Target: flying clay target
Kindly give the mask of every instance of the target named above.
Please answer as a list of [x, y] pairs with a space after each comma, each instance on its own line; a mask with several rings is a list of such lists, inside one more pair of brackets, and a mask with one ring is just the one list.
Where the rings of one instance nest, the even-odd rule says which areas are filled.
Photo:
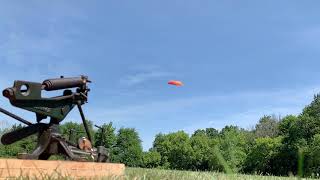
[[170, 85], [179, 86], [183, 86], [183, 83], [180, 81], [174, 80], [172, 80], [167, 83]]

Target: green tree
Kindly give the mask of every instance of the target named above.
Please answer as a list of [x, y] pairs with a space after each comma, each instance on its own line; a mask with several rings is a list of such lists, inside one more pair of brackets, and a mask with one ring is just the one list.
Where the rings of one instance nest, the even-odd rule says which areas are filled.
[[161, 159], [160, 164], [161, 168], [168, 169], [166, 168], [170, 168], [170, 164], [168, 160], [168, 158], [170, 151], [170, 143], [168, 139], [167, 135], [160, 133], [155, 136], [155, 141], [154, 139], [152, 150], [153, 150], [160, 153]]
[[293, 129], [293, 128], [298, 120], [299, 119], [295, 116], [293, 115], [289, 115], [285, 117], [279, 122], [279, 134], [283, 136], [289, 136], [291, 132]]
[[191, 169], [196, 170], [210, 170], [209, 164], [209, 160], [210, 156], [209, 157], [210, 151], [210, 140], [208, 136], [204, 133], [197, 133], [197, 134], [192, 136], [190, 139], [190, 143], [192, 148], [193, 154], [191, 166]]
[[305, 166], [305, 173], [307, 176], [311, 176], [319, 178], [320, 174], [320, 134], [316, 134], [313, 138], [311, 143], [310, 144], [307, 153], [306, 151]]
[[194, 132], [191, 137], [199, 135], [205, 135], [206, 137], [206, 131], [202, 129], [198, 129], [195, 131]]
[[110, 149], [114, 147], [116, 143], [116, 140], [115, 129], [112, 124], [112, 122], [111, 122], [107, 124], [104, 124], [100, 127], [103, 129], [98, 129], [96, 133], [95, 134], [95, 146], [99, 146], [102, 145], [107, 148]]
[[219, 131], [214, 128], [207, 128], [205, 129], [206, 135], [210, 138], [215, 138], [219, 136]]
[[210, 138], [214, 138], [218, 136], [219, 136], [219, 131], [214, 128], [208, 128], [204, 129], [199, 129], [195, 131], [192, 135], [193, 136], [200, 134], [203, 134], [209, 137]]
[[244, 133], [238, 127], [234, 126], [226, 126], [226, 127], [222, 129], [218, 145], [222, 155], [229, 166], [233, 171], [233, 172], [237, 172], [242, 168], [242, 164], [246, 157], [245, 149], [247, 141], [246, 143], [246, 138]]
[[258, 137], [276, 137], [278, 135], [279, 131], [279, 125], [278, 121], [275, 117], [271, 116], [265, 116], [261, 118], [258, 123], [255, 127], [255, 135]]
[[[304, 167], [304, 171], [311, 175], [313, 170], [317, 172], [316, 168], [313, 168], [317, 161], [314, 157], [316, 153], [316, 147], [314, 144], [316, 140], [316, 135], [320, 133], [320, 97], [318, 93], [309, 105], [304, 108], [302, 113], [298, 116], [287, 116], [280, 122], [279, 126], [280, 134], [284, 137], [282, 143], [282, 147], [280, 151], [279, 155], [277, 159], [279, 161], [277, 171], [279, 175], [285, 175], [289, 173], [297, 174], [299, 154], [299, 151], [305, 152], [306, 157], [303, 163]], [[311, 160], [314, 158], [315, 161]]]
[[151, 151], [145, 152], [143, 154], [143, 167], [148, 168], [155, 168], [160, 166], [161, 160], [161, 156], [159, 152], [153, 150], [149, 150]]
[[249, 153], [246, 159], [244, 164], [243, 171], [247, 173], [269, 174], [272, 174], [276, 169], [272, 168], [276, 166], [274, 163], [275, 158], [276, 158], [278, 153], [281, 146], [282, 137], [273, 138], [267, 137], [264, 138], [260, 138], [256, 139], [254, 144]]
[[297, 126], [299, 126], [301, 133], [302, 136], [309, 142], [313, 141], [313, 139], [314, 135], [319, 134], [320, 134], [320, 95], [318, 94], [316, 95], [315, 95], [313, 100], [309, 105], [304, 108], [302, 113], [303, 114], [299, 115], [299, 122], [298, 120]]
[[282, 145], [275, 161], [276, 166], [275, 167], [276, 170], [272, 174], [279, 175], [286, 175], [291, 174], [297, 175], [298, 164], [299, 150], [305, 149], [308, 145], [307, 139], [311, 139], [306, 136], [311, 136], [309, 128], [306, 128], [308, 123], [306, 122], [310, 121], [310, 117], [307, 115], [300, 115], [297, 117], [290, 115], [283, 118], [279, 125], [280, 134], [283, 136]]
[[310, 116], [315, 118], [320, 119], [320, 94], [316, 94], [315, 96], [314, 94], [314, 98], [312, 102], [307, 106], [303, 109], [303, 113], [302, 114]]
[[174, 133], [170, 133], [166, 135], [158, 134], [155, 139], [153, 149], [160, 153], [161, 157], [161, 163], [162, 167], [168, 167], [172, 169], [185, 169], [183, 170], [191, 169], [193, 155], [193, 151], [190, 143], [190, 139], [188, 135], [183, 131], [179, 131]]
[[111, 158], [113, 162], [120, 162], [125, 164], [128, 166], [133, 167], [137, 167], [142, 165], [142, 156], [143, 152], [142, 149], [141, 141], [139, 136], [135, 129], [131, 128], [120, 128], [118, 132], [117, 137], [116, 146], [113, 153]]

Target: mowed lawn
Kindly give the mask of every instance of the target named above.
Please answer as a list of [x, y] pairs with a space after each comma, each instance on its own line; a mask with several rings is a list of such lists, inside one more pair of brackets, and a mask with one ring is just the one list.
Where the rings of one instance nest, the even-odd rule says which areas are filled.
[[176, 179], [189, 180], [225, 180], [229, 179], [240, 180], [279, 180], [298, 179], [300, 178], [295, 177], [286, 177], [266, 176], [252, 175], [230, 174], [219, 173], [209, 172], [203, 172], [181, 171], [167, 170], [153, 169], [131, 168], [126, 168], [125, 177], [125, 179], [129, 179], [142, 180], [146, 179], [151, 180], [172, 180]]

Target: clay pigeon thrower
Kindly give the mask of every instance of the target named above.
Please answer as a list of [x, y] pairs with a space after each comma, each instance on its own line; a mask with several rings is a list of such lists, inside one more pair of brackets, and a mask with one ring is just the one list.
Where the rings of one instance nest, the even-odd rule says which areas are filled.
[[[10, 103], [14, 106], [29, 111], [36, 113], [36, 123], [30, 122], [14, 114], [9, 112], [4, 109], [0, 108], [0, 112], [1, 112], [17, 120], [26, 125], [27, 126], [5, 134], [1, 138], [1, 144], [8, 145], [34, 134], [38, 133], [38, 141], [35, 149], [31, 154], [23, 153], [19, 154], [17, 158], [24, 159], [34, 159], [47, 160], [51, 155], [58, 154], [63, 155], [66, 159], [78, 161], [85, 161], [106, 162], [108, 158], [107, 150], [102, 145], [95, 148], [91, 146], [91, 137], [89, 129], [82, 110], [82, 105], [87, 103], [89, 89], [87, 85], [90, 81], [87, 76], [82, 76], [69, 78], [59, 77], [61, 78], [44, 80], [42, 83], [23, 81], [15, 81], [13, 87], [3, 90], [3, 96], [9, 99]], [[82, 138], [77, 145], [65, 139], [59, 132], [59, 125], [65, 118], [68, 114], [76, 105], [78, 109], [88, 138]], [[45, 98], [41, 96], [41, 91], [54, 91], [56, 90], [63, 90], [63, 94], [60, 96]], [[51, 119], [49, 123], [40, 122], [48, 117]]]

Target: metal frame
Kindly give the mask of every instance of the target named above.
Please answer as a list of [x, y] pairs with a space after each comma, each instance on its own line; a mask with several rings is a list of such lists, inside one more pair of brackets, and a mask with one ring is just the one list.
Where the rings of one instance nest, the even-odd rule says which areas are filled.
[[[90, 89], [87, 87], [87, 83], [91, 82], [87, 76], [79, 76], [81, 77], [67, 78], [61, 77], [57, 79], [49, 79], [39, 83], [24, 81], [15, 81], [13, 87], [3, 90], [3, 96], [7, 97], [12, 105], [35, 113], [36, 117], [37, 123], [32, 123], [4, 109], [0, 108], [0, 112], [1, 112], [27, 125], [26, 127], [4, 134], [1, 138], [1, 142], [5, 145], [11, 144], [38, 132], [38, 142], [34, 151], [30, 154], [22, 153], [18, 155], [18, 158], [23, 159], [36, 159], [47, 160], [51, 155], [58, 154], [62, 154], [68, 159], [78, 161], [87, 161], [106, 162], [108, 158], [108, 153], [106, 148], [102, 146], [98, 146], [98, 148], [93, 148], [91, 152], [87, 152], [81, 149], [75, 144], [65, 139], [59, 132], [59, 125], [73, 108], [77, 106], [89, 141], [91, 141], [91, 135], [81, 106], [86, 103]], [[44, 90], [49, 91], [60, 90], [64, 89], [63, 95], [49, 98], [45, 98], [41, 97], [41, 91]], [[49, 116], [51, 121], [47, 124], [40, 122]], [[75, 92], [67, 88], [76, 88]]]

